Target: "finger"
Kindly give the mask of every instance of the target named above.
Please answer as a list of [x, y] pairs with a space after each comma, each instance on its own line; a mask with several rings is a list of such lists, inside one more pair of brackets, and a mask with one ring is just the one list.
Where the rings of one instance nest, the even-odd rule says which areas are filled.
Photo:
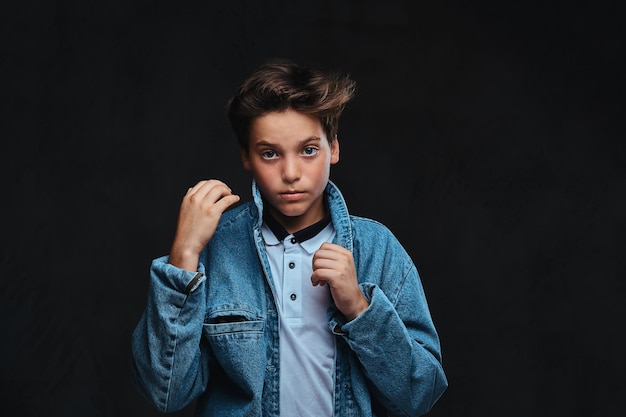
[[216, 208], [222, 212], [226, 211], [229, 207], [237, 203], [240, 199], [239, 195], [234, 194], [230, 194], [221, 198], [220, 200], [215, 203]]
[[314, 271], [323, 269], [334, 270], [340, 265], [337, 260], [333, 259], [325, 258], [321, 257], [319, 258], [315, 258], [313, 261], [312, 266]]
[[209, 180], [199, 180], [194, 186], [190, 187], [189, 186], [188, 192], [194, 193], [196, 192], [209, 182]]
[[230, 189], [225, 183], [219, 180], [211, 179], [207, 180], [201, 180], [197, 182], [194, 186], [190, 187], [195, 192], [199, 191], [203, 189], [206, 191], [216, 186], [225, 186], [225, 187]]
[[348, 251], [341, 251], [334, 249], [329, 250], [327, 249], [319, 249], [314, 255], [313, 262], [320, 260], [329, 260], [339, 262], [349, 262], [351, 258], [351, 253]]
[[349, 250], [340, 245], [334, 243], [328, 242], [324, 242], [320, 247], [321, 249], [325, 249], [330, 250], [344, 252]]
[[[226, 185], [222, 183], [213, 183], [206, 189], [206, 193], [204, 194], [203, 199], [211, 203], [216, 203], [221, 199], [226, 196], [232, 195], [232, 190]], [[198, 195], [200, 198], [200, 193], [199, 191]], [[200, 191], [203, 193], [205, 190]]]
[[194, 193], [198, 186], [198, 184], [197, 184], [193, 186], [188, 188], [184, 196], [183, 195], [183, 199], [189, 199], [192, 194]]
[[352, 253], [347, 249], [342, 246], [335, 244], [327, 242], [324, 242], [317, 251], [322, 251], [328, 253], [344, 254], [347, 255]]
[[313, 260], [314, 264], [316, 261], [327, 260], [336, 261], [340, 260], [342, 256], [338, 253], [333, 251], [323, 250], [318, 250], [314, 255]]
[[323, 281], [323, 282], [327, 283], [332, 286], [334, 282], [338, 280], [340, 275], [337, 270], [328, 268], [324, 268], [322, 269], [317, 269], [312, 273], [311, 278], [311, 282], [315, 285]]
[[216, 180], [205, 180], [200, 182], [193, 187], [186, 197], [192, 201], [202, 202], [206, 200], [212, 203], [216, 202], [220, 198], [225, 195], [231, 194], [232, 190], [227, 185], [220, 181]]
[[311, 277], [311, 282], [313, 286], [318, 286], [316, 285], [324, 286], [326, 285], [328, 281], [325, 279], [323, 279], [323, 275], [319, 274], [313, 273]]

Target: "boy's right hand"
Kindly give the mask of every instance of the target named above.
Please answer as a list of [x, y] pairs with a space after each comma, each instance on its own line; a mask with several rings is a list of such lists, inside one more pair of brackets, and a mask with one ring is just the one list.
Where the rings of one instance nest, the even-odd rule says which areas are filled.
[[190, 271], [196, 271], [200, 253], [215, 233], [221, 215], [231, 206], [241, 200], [238, 195], [232, 194], [232, 190], [225, 184], [218, 180], [202, 180], [188, 190], [181, 204], [175, 237], [169, 257], [169, 263], [180, 268]]

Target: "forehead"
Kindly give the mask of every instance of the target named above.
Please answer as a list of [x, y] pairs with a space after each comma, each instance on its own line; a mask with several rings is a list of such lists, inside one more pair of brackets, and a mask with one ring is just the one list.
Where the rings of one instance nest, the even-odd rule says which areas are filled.
[[321, 139], [326, 139], [325, 133], [319, 118], [289, 109], [281, 112], [270, 112], [254, 118], [251, 124], [250, 133], [250, 143], [253, 144], [259, 141], [276, 142], [283, 142], [287, 140], [301, 140], [313, 137]]

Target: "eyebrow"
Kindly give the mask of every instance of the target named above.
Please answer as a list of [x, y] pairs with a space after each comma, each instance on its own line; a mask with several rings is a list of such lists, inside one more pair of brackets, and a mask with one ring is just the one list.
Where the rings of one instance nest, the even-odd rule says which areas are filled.
[[[253, 145], [257, 148], [265, 146], [270, 147], [276, 147], [280, 148], [281, 147], [279, 143], [275, 143], [265, 140], [260, 140]], [[302, 146], [310, 142], [320, 142], [321, 138], [317, 136], [310, 136], [298, 142], [298, 146]]]

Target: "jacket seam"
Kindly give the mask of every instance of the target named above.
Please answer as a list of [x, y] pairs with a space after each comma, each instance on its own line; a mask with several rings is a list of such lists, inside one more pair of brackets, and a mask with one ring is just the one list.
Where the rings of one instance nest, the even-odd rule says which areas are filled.
[[405, 284], [408, 276], [412, 273], [415, 267], [415, 265], [411, 262], [408, 263], [408, 268], [406, 273], [402, 275], [402, 277], [399, 281], [397, 286], [397, 290], [394, 292], [393, 296], [393, 300], [392, 304], [394, 308], [396, 307], [400, 297], [400, 295]]
[[[174, 337], [174, 343], [173, 343], [171, 360], [169, 362], [170, 369], [169, 372], [167, 392], [164, 411], [168, 412], [171, 394], [171, 386], [173, 377], [172, 376], [174, 372], [174, 363], [176, 350], [177, 346], [178, 336], [178, 327], [177, 325], [173, 327], [175, 328]], [[180, 315], [187, 299], [189, 295], [186, 295], [183, 301], [183, 305], [178, 309], [178, 313], [174, 321], [174, 325], [178, 323]]]

